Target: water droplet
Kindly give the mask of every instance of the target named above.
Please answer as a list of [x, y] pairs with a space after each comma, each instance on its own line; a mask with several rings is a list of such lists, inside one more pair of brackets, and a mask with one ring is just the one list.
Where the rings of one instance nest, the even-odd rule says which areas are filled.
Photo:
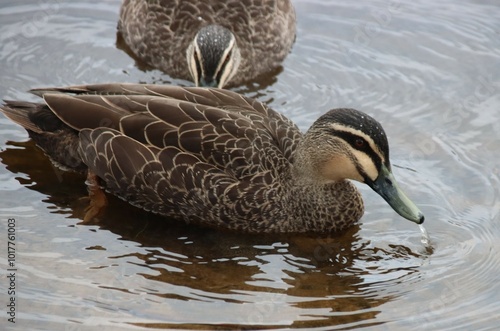
[[419, 226], [419, 227], [422, 234], [421, 242], [426, 246], [429, 246], [429, 240], [430, 242], [429, 236], [426, 229], [425, 228], [421, 223]]

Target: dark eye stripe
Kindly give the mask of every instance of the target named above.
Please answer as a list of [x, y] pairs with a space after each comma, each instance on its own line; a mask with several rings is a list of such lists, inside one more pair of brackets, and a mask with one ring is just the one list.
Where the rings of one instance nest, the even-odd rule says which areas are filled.
[[[374, 151], [368, 141], [362, 137], [349, 132], [332, 129], [329, 129], [331, 134], [340, 138], [347, 142], [352, 148], [363, 152], [371, 158], [377, 169], [381, 169], [380, 168], [382, 164], [382, 161], [378, 153]], [[361, 146], [358, 142], [363, 141], [363, 143]]]
[[220, 82], [223, 74], [230, 60], [233, 51], [231, 50], [226, 56], [222, 65], [217, 73], [216, 78], [217, 82]]

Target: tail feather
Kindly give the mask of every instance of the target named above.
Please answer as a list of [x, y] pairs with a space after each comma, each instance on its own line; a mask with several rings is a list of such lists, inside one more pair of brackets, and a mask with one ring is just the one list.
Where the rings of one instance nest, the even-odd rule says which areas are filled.
[[48, 132], [53, 132], [63, 128], [64, 124], [45, 104], [28, 102], [4, 100], [5, 104], [0, 107], [0, 111], [13, 121], [21, 126], [30, 132], [41, 134]]
[[51, 159], [56, 164], [66, 169], [72, 169], [78, 171], [82, 171], [87, 168], [83, 163], [78, 153], [78, 133], [74, 130], [64, 125], [64, 123], [44, 104], [19, 101], [4, 100], [4, 105], [0, 105], [0, 111], [7, 117], [27, 130], [29, 135], [35, 142]]
[[30, 116], [33, 112], [35, 112], [43, 106], [42, 104], [19, 101], [4, 100], [5, 104], [0, 107], [0, 111], [7, 117], [27, 130], [39, 133], [44, 132], [36, 124], [31, 121]]

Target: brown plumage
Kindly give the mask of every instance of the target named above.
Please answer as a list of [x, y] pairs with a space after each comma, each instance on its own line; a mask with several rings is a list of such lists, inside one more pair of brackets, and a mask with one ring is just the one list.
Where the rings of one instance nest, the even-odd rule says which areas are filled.
[[295, 39], [295, 11], [289, 0], [189, 0], [185, 1], [175, 0], [124, 0], [121, 8], [118, 30], [127, 45], [135, 56], [148, 64], [165, 72], [173, 77], [192, 80], [198, 85], [203, 86], [222, 87], [226, 85], [240, 85], [278, 67], [290, 51]]
[[387, 140], [380, 124], [364, 113], [350, 109], [332, 110], [319, 118], [305, 135], [288, 119], [259, 102], [226, 90], [137, 84], [105, 84], [60, 88], [38, 89], [31, 91], [45, 100], [43, 104], [9, 101], [0, 109], [6, 116], [26, 128], [32, 138], [53, 160], [67, 168], [81, 171], [87, 168], [101, 179], [108, 191], [145, 210], [189, 222], [247, 232], [329, 232], [343, 229], [360, 218], [363, 212], [362, 199], [354, 185], [345, 179], [350, 178], [365, 182], [377, 191], [403, 216], [417, 222], [423, 222], [423, 217], [416, 207], [404, 200], [407, 210], [400, 211], [381, 191], [390, 171]]

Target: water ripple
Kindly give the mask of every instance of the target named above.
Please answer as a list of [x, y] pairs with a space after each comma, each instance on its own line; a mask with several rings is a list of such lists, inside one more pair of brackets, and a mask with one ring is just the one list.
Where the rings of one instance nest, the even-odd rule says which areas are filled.
[[[495, 2], [458, 0], [398, 2], [374, 1], [296, 0], [299, 36], [282, 69], [258, 82], [236, 89], [247, 95], [256, 97], [290, 117], [304, 130], [323, 112], [334, 107], [355, 107], [370, 113], [382, 123], [390, 139], [393, 170], [401, 186], [425, 213], [430, 242], [424, 245], [419, 228], [396, 215], [379, 196], [360, 184], [367, 210], [359, 225], [343, 235], [328, 237], [285, 236], [281, 237], [247, 236], [200, 229], [147, 215], [111, 198], [106, 220], [97, 225], [80, 225], [81, 201], [87, 192], [80, 176], [59, 173], [32, 144], [7, 142], [26, 140], [26, 134], [8, 120], [1, 118], [0, 215], [19, 218], [20, 256], [19, 275], [27, 285], [20, 290], [20, 298], [30, 301], [30, 309], [18, 317], [27, 325], [50, 329], [78, 326], [113, 328], [225, 328], [229, 329], [282, 328], [325, 329], [366, 327], [373, 329], [490, 329], [497, 326], [496, 315], [500, 309], [497, 276], [500, 265], [500, 169], [497, 156], [500, 138], [500, 82], [499, 7]], [[118, 81], [188, 84], [138, 64], [115, 45], [119, 0], [75, 2], [46, 1], [29, 4], [6, 0], [0, 9], [0, 64], [2, 71], [1, 93], [3, 98], [36, 100], [24, 91], [36, 86]], [[1, 256], [0, 263], [5, 270], [8, 261]]]

